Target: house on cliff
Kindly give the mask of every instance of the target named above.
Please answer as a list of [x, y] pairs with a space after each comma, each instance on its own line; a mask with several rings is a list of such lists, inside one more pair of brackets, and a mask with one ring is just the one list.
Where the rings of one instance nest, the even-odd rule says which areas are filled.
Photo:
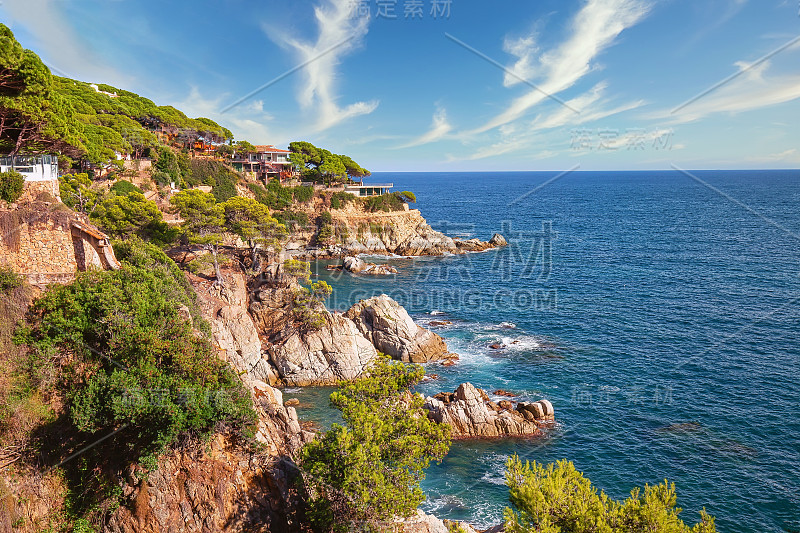
[[278, 179], [283, 182], [287, 179], [292, 177], [292, 172], [291, 163], [288, 158], [290, 151], [288, 150], [279, 149], [272, 145], [255, 145], [256, 152], [235, 152], [232, 159], [231, 164], [236, 171], [248, 174], [266, 183], [271, 180]]
[[115, 256], [108, 237], [89, 221], [84, 214], [74, 212], [60, 201], [57, 157], [46, 155], [18, 155], [0, 157], [0, 172], [15, 170], [25, 177], [25, 186], [23, 195], [18, 202], [0, 209], [0, 264], [8, 265], [16, 272], [25, 276], [31, 285], [44, 286], [50, 283], [63, 283], [71, 281], [77, 272], [93, 269], [118, 269], [120, 265]]

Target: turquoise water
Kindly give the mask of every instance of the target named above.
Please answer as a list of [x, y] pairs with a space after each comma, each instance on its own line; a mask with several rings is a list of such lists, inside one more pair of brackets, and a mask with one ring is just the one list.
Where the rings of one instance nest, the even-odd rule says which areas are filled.
[[[432, 467], [424, 484], [428, 499], [423, 508], [443, 518], [465, 519], [484, 527], [500, 522], [507, 499], [502, 466], [510, 453], [541, 462], [569, 458], [597, 485], [616, 498], [624, 498], [632, 487], [668, 479], [676, 483], [684, 520], [694, 522], [702, 506], [716, 516], [719, 532], [800, 531], [800, 278], [800, 171], [707, 171], [694, 174], [708, 186], [677, 172], [574, 172], [528, 194], [557, 173], [406, 174], [374, 175], [374, 182], [394, 181], [395, 190], [414, 190], [422, 213], [434, 227], [452, 236], [488, 238], [497, 230], [512, 240], [509, 247], [484, 253], [440, 258], [390, 259], [401, 272], [392, 279], [366, 279], [319, 270], [335, 289], [329, 306], [344, 309], [357, 299], [385, 291], [404, 305], [418, 321], [445, 320], [452, 324], [434, 328], [462, 358], [455, 367], [429, 366], [439, 379], [421, 385], [426, 393], [452, 389], [465, 380], [489, 390], [507, 388], [529, 399], [547, 397], [555, 406], [558, 426], [543, 439], [456, 443], [444, 463]], [[316, 407], [300, 410], [301, 417], [323, 420], [326, 390], [298, 394]], [[508, 347], [494, 351], [488, 345], [500, 342]]]

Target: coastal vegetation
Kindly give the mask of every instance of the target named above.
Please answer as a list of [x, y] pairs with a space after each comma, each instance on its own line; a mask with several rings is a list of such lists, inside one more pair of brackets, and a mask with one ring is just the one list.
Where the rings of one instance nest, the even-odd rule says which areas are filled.
[[383, 531], [382, 523], [397, 517], [408, 517], [425, 499], [419, 485], [430, 462], [441, 460], [450, 448], [449, 426], [437, 424], [426, 417], [421, 396], [409, 391], [424, 377], [424, 369], [418, 365], [408, 365], [382, 358], [361, 377], [343, 386], [330, 396], [331, 405], [341, 412], [344, 424], [336, 424], [304, 447], [300, 463], [309, 497], [310, 518], [317, 531], [348, 531], [357, 526], [373, 531]]
[[716, 531], [713, 517], [701, 510], [701, 521], [692, 527], [686, 525], [677, 517], [682, 510], [676, 507], [676, 492], [674, 484], [645, 485], [643, 492], [638, 488], [631, 491], [631, 496], [622, 502], [611, 499], [602, 491], [598, 491], [575, 467], [572, 462], [564, 460], [545, 465], [535, 462], [523, 462], [515, 455], [506, 462], [506, 483], [510, 490], [509, 498], [514, 508], [505, 509], [505, 532], [513, 533], [712, 533]]
[[113, 507], [120, 494], [112, 473], [134, 463], [153, 467], [159, 454], [182, 439], [204, 436], [223, 427], [251, 436], [256, 419], [248, 392], [226, 362], [214, 357], [207, 324], [201, 319], [196, 295], [180, 270], [159, 248], [132, 237], [114, 247], [123, 267], [119, 270], [85, 272], [70, 284], [53, 287], [31, 305], [26, 324], [18, 327], [14, 342], [28, 347], [13, 364], [13, 382], [9, 392], [18, 404], [44, 395], [60, 397], [65, 405], [63, 417], [44, 421], [37, 437], [50, 454], [65, 454], [95, 443], [78, 461], [64, 465], [68, 494], [67, 512], [76, 520], [89, 518], [94, 522]]
[[326, 149], [317, 147], [308, 142], [302, 141], [289, 143], [290, 154], [289, 159], [304, 181], [324, 182], [330, 185], [336, 183], [342, 183], [347, 179], [359, 179], [371, 175], [369, 171], [362, 167], [348, 156], [335, 154]]
[[0, 200], [10, 203], [17, 201], [22, 195], [24, 187], [24, 177], [18, 172], [12, 170], [10, 171], [0, 173]]
[[[52, 75], [35, 54], [22, 48], [5, 25], [0, 24], [0, 152], [58, 152], [69, 171], [59, 179], [61, 197], [65, 205], [84, 214], [113, 238], [120, 270], [81, 272], [72, 283], [51, 286], [35, 301], [33, 289], [13, 270], [0, 266], [0, 401], [0, 444], [34, 449], [27, 461], [37, 476], [42, 464], [53, 465], [65, 484], [64, 503], [52, 506], [65, 516], [54, 530], [91, 531], [123, 502], [121, 473], [151, 470], [162, 452], [222, 432], [230, 432], [251, 445], [257, 419], [249, 392], [228, 362], [218, 358], [194, 290], [183, 271], [160, 249], [181, 242], [209, 252], [188, 265], [190, 270], [209, 258], [217, 287], [225, 284], [220, 257], [224, 244], [248, 248], [251, 261], [240, 270], [252, 280], [283, 246], [289, 228], [312, 228], [318, 243], [329, 244], [348, 237], [333, 211], [355, 204], [368, 213], [399, 211], [417, 199], [409, 190], [364, 199], [345, 192], [318, 192], [311, 186], [254, 183], [232, 169], [226, 160], [236, 153], [253, 153], [257, 148], [207, 118], [192, 119], [176, 109], [104, 84], [93, 85]], [[358, 379], [342, 385], [329, 399], [343, 418], [304, 447], [298, 459], [311, 523], [319, 531], [345, 531], [355, 526], [381, 530], [384, 522], [411, 515], [425, 499], [420, 484], [431, 461], [442, 461], [450, 446], [450, 429], [427, 418], [421, 395], [411, 392], [424, 376], [423, 367], [381, 359]], [[714, 519], [703, 513], [701, 523], [691, 528], [678, 521], [674, 487], [664, 484], [635, 491], [627, 501], [617, 503], [598, 491], [569, 463], [545, 466], [508, 462], [508, 482], [513, 509], [506, 511], [506, 531], [712, 533]], [[313, 281], [308, 262], [287, 260], [283, 271], [296, 279], [287, 327], [305, 331], [323, 328], [329, 316], [323, 305], [333, 288], [324, 281]], [[350, 157], [303, 142], [293, 142], [289, 158], [303, 180], [331, 185], [371, 175]], [[23, 191], [22, 175], [12, 172], [0, 175], [0, 199], [13, 203]], [[186, 145], [197, 141], [213, 143], [219, 160], [193, 157]], [[133, 173], [118, 159], [123, 154], [152, 161], [151, 170]], [[388, 226], [366, 221], [360, 230], [382, 235]], [[169, 209], [183, 219], [168, 225], [163, 216]], [[211, 193], [194, 187], [211, 186]]]

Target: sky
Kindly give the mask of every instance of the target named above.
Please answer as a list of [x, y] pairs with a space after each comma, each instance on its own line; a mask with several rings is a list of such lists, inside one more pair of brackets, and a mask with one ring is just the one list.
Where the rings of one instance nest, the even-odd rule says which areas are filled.
[[36, 52], [54, 73], [133, 91], [161, 105], [172, 105], [194, 117], [207, 116], [232, 130], [237, 139], [285, 147], [290, 141], [305, 140], [353, 158], [371, 171], [635, 170], [639, 169], [800, 168], [800, 5], [797, 0], [457, 0], [229, 0], [181, 2], [159, 0], [1, 0], [0, 20], [11, 28], [22, 45]]

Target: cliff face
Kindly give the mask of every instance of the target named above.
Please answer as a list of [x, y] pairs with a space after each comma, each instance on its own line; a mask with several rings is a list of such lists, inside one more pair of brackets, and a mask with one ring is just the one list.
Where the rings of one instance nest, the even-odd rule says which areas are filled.
[[[416, 209], [386, 212], [367, 212], [360, 206], [349, 204], [341, 209], [329, 209], [334, 226], [338, 227], [339, 238], [335, 244], [317, 243], [314, 237], [316, 231], [314, 227], [302, 229], [294, 232], [286, 248], [293, 255], [334, 256], [355, 255], [364, 253], [393, 254], [407, 256], [438, 255], [462, 253], [472, 251], [481, 251], [505, 244], [505, 242], [488, 242], [472, 239], [466, 241], [455, 239], [433, 229]], [[327, 210], [324, 204], [316, 203], [305, 211], [313, 223], [322, 211]], [[313, 243], [320, 246], [315, 249], [308, 249]]]
[[221, 358], [226, 359], [240, 376], [251, 393], [258, 418], [256, 436], [257, 448], [237, 442], [225, 434], [216, 434], [208, 446], [197, 443], [172, 452], [160, 458], [157, 468], [141, 481], [135, 469], [128, 473], [122, 488], [130, 504], [120, 508], [113, 514], [104, 530], [111, 533], [239, 531], [258, 532], [299, 531], [298, 518], [302, 504], [296, 489], [297, 468], [292, 461], [303, 444], [313, 438], [313, 434], [302, 429], [295, 409], [284, 405], [282, 393], [265, 381], [278, 379], [267, 360], [262, 357], [261, 342], [255, 325], [247, 311], [249, 297], [243, 275], [228, 274], [226, 288], [220, 289], [197, 278], [190, 278], [199, 296], [203, 316], [211, 325], [213, 341]]
[[129, 472], [124, 490], [132, 504], [119, 508], [110, 518], [103, 531], [111, 533], [143, 533], [237, 531], [260, 532], [281, 532], [298, 531], [296, 497], [294, 482], [298, 472], [291, 462], [280, 458], [262, 456], [244, 449], [224, 435], [217, 435], [207, 447], [193, 446], [187, 450], [175, 451], [161, 458], [157, 469], [149, 473], [145, 480], [137, 482], [136, 471]]

